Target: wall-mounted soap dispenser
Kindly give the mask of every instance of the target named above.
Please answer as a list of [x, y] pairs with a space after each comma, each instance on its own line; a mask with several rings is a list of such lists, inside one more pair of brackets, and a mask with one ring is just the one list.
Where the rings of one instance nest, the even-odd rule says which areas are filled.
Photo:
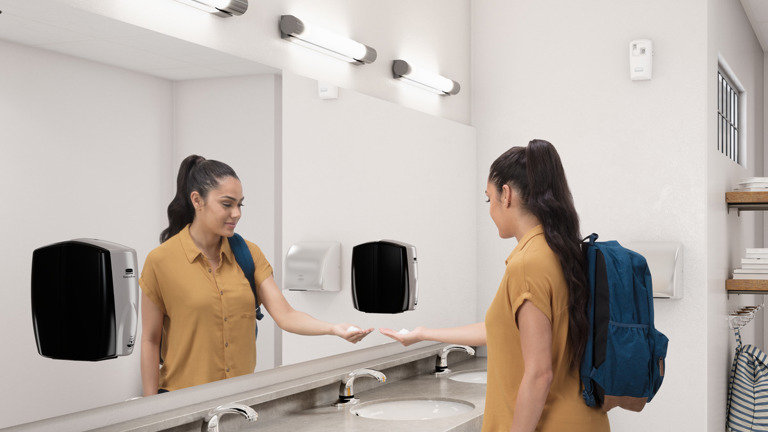
[[682, 244], [678, 242], [630, 242], [622, 244], [623, 246], [640, 254], [645, 258], [651, 273], [653, 288], [653, 294], [654, 298], [658, 298], [679, 299], [683, 297], [683, 261]]
[[138, 303], [137, 262], [135, 250], [115, 243], [92, 239], [76, 239], [46, 246], [34, 250], [32, 260], [31, 295], [33, 322], [39, 355], [49, 358], [67, 360], [98, 361], [132, 354], [138, 321]]
[[353, 248], [352, 261], [352, 295], [355, 308], [360, 311], [371, 313], [399, 313], [410, 310], [414, 310], [418, 300], [417, 275], [417, 263], [416, 248], [409, 244], [392, 240], [384, 240], [357, 245]]
[[286, 254], [285, 263], [284, 289], [295, 291], [341, 291], [341, 245], [337, 242], [304, 242], [292, 245]]

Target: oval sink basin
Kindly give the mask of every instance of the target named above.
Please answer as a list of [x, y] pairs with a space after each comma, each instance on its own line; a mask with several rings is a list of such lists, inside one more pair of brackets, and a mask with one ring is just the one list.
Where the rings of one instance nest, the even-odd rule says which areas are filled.
[[449, 379], [452, 380], [461, 382], [483, 384], [487, 384], [487, 370], [476, 370], [474, 371], [458, 372], [454, 374], [449, 376]]
[[474, 405], [465, 401], [446, 399], [439, 399], [390, 399], [363, 403], [351, 409], [350, 412], [355, 415], [365, 418], [387, 420], [428, 420], [449, 417], [474, 410]]

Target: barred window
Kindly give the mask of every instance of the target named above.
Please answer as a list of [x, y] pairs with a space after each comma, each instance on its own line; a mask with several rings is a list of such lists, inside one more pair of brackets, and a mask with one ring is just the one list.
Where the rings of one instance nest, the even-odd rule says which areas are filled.
[[733, 82], [724, 72], [719, 70], [718, 75], [718, 150], [735, 162], [743, 164], [740, 153], [740, 147], [741, 143], [739, 130], [740, 118], [741, 114], [740, 109], [740, 99], [741, 93], [736, 87]]

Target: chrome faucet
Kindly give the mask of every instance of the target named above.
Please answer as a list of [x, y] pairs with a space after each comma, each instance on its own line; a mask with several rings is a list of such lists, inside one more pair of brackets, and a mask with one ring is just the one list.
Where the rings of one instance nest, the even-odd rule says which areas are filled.
[[239, 414], [246, 418], [250, 422], [256, 422], [258, 415], [251, 407], [236, 403], [229, 403], [217, 407], [211, 410], [206, 417], [201, 429], [202, 432], [219, 432], [219, 427], [218, 429], [220, 418], [225, 414]]
[[356, 369], [343, 378], [340, 385], [339, 399], [336, 403], [335, 406], [339, 407], [356, 404], [360, 401], [354, 397], [353, 384], [355, 379], [361, 377], [373, 377], [383, 384], [386, 380], [386, 376], [382, 373], [371, 369]]
[[453, 344], [445, 347], [441, 350], [436, 359], [436, 363], [434, 375], [439, 376], [444, 375], [450, 373], [451, 371], [448, 367], [448, 363], [447, 358], [449, 353], [453, 351], [464, 351], [470, 355], [475, 355], [475, 350], [469, 346], [463, 345], [457, 345]]

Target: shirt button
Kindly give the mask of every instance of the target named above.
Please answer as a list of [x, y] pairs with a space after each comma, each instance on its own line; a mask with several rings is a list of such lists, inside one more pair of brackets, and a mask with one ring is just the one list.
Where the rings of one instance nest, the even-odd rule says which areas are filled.
[[225, 342], [225, 348], [228, 347], [228, 342]]
[[230, 372], [230, 368], [227, 367], [226, 370], [226, 372]]
[[212, 269], [210, 268], [208, 268], [208, 272], [211, 273], [212, 271]]
[[224, 321], [227, 322], [228, 318], [226, 317], [224, 317]]
[[220, 294], [223, 295], [223, 291], [220, 291]]

